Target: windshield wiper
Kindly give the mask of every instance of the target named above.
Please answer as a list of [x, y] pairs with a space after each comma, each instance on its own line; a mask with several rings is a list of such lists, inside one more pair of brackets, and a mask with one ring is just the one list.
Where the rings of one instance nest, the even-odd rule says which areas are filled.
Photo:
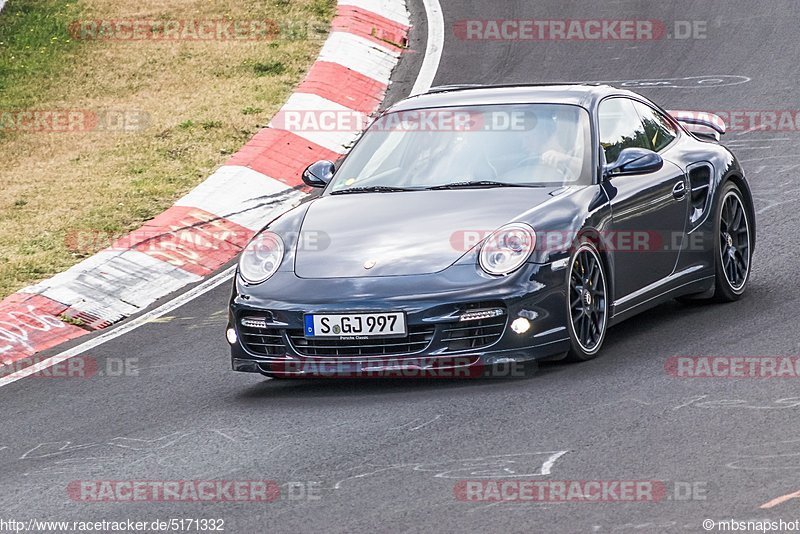
[[370, 186], [368, 187], [356, 187], [330, 192], [331, 195], [349, 194], [366, 193], [382, 193], [399, 192], [414, 191], [415, 189], [387, 186]]
[[429, 190], [465, 189], [470, 188], [483, 188], [506, 187], [527, 187], [522, 184], [516, 184], [501, 182], [486, 180], [480, 180], [478, 181], [471, 181], [453, 182], [453, 183], [434, 186], [427, 188]]

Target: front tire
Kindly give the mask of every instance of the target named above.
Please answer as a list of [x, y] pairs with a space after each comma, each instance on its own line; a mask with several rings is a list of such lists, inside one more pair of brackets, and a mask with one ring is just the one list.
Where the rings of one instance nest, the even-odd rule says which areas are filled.
[[567, 296], [566, 300], [568, 325], [571, 347], [566, 359], [570, 361], [587, 361], [596, 357], [603, 343], [608, 325], [608, 287], [605, 268], [596, 248], [591, 242], [587, 241], [580, 244], [571, 257], [567, 282]]

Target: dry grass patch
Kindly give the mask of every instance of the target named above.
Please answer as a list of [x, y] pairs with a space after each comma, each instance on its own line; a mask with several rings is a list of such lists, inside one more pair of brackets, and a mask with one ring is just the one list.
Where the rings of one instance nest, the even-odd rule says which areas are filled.
[[[65, 269], [101, 248], [102, 244], [75, 251], [70, 236], [97, 233], [124, 234], [159, 213], [208, 176], [276, 113], [317, 55], [324, 38], [317, 30], [326, 26], [334, 12], [335, 0], [161, 0], [83, 0], [77, 3], [60, 0], [13, 0], [0, 15], [0, 112], [26, 110], [88, 110], [114, 120], [112, 130], [51, 133], [14, 130], [0, 117], [0, 297]], [[88, 19], [203, 20], [272, 20], [291, 31], [271, 40], [195, 41], [117, 40], [77, 40], [65, 29], [71, 21]]]

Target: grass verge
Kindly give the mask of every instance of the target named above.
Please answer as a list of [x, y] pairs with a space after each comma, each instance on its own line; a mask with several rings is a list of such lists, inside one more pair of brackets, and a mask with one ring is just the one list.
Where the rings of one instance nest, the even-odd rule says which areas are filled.
[[[334, 14], [335, 0], [181, 0], [166, 3], [156, 0], [12, 0], [0, 14], [0, 220], [0, 299], [22, 287], [58, 273], [102, 248], [102, 238], [93, 246], [74, 247], [76, 236], [121, 235], [140, 226], [199, 183], [251, 137], [279, 109], [318, 54], [325, 36], [321, 33]], [[171, 21], [183, 25], [191, 21], [225, 21], [250, 25], [252, 21], [269, 21], [270, 38], [193, 40], [189, 39], [118, 39], [123, 33], [80, 33], [87, 21], [121, 21]], [[44, 117], [39, 124], [21, 118]]]

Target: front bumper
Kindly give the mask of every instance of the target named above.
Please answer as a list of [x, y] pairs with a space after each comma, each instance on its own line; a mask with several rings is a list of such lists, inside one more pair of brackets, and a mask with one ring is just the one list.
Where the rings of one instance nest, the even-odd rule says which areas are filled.
[[[237, 278], [231, 299], [228, 328], [236, 331], [236, 342], [231, 345], [232, 368], [237, 371], [261, 373], [271, 376], [473, 376], [486, 367], [545, 358], [565, 353], [569, 348], [565, 299], [566, 265], [528, 264], [508, 277], [489, 277], [472, 265], [455, 265], [437, 274], [390, 277], [331, 279], [301, 279], [290, 272], [277, 272], [266, 284], [249, 287]], [[308, 340], [303, 337], [304, 315], [308, 313], [359, 313], [405, 311], [409, 333], [407, 338], [380, 340]], [[462, 314], [487, 309], [502, 310], [502, 316], [462, 322]], [[530, 329], [523, 333], [514, 332], [509, 325], [519, 317], [530, 321]]]

